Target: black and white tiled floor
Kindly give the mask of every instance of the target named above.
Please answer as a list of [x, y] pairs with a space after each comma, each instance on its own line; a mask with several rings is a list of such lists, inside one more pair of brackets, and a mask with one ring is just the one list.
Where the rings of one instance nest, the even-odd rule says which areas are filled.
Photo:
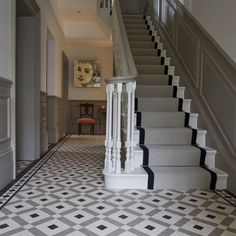
[[236, 235], [236, 207], [226, 201], [217, 193], [203, 190], [187, 191], [178, 191], [164, 190], [160, 191], [127, 190], [115, 191], [104, 189], [102, 172], [104, 157], [104, 137], [84, 137], [72, 136], [63, 140], [56, 146], [14, 185], [0, 199], [0, 235], [29, 236], [33, 235], [40, 236], [49, 236], [53, 235], [62, 236], [97, 236], [119, 236], [154, 236], [158, 235], [167, 236], [183, 236], [190, 235], [195, 236], [199, 235], [208, 236], [231, 236]]
[[33, 161], [27, 161], [29, 160], [25, 161], [17, 161], [16, 164], [16, 173], [17, 175], [21, 173], [23, 171], [31, 164], [32, 164]]

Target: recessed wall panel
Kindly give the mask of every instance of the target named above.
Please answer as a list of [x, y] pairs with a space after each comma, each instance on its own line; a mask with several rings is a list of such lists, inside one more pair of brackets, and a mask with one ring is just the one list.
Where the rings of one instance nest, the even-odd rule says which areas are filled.
[[172, 42], [173, 44], [175, 40], [175, 10], [170, 4], [168, 1], [165, 0], [161, 3], [163, 4], [162, 13], [162, 23], [164, 26], [166, 31]]
[[8, 112], [8, 98], [2, 97], [0, 97], [0, 143], [1, 141], [1, 140], [6, 139], [8, 136], [8, 114], [7, 116]]
[[[216, 119], [224, 130], [224, 132], [227, 136], [229, 140], [234, 140], [234, 126], [236, 118], [235, 115], [235, 107], [236, 102], [235, 95], [231, 89], [226, 82], [227, 81], [217, 68], [218, 67], [208, 55], [205, 50], [203, 51], [202, 62], [202, 94], [213, 113]], [[235, 146], [234, 144], [234, 149], [236, 149]]]
[[192, 76], [192, 78], [195, 83], [196, 86], [197, 84], [197, 74], [199, 51], [199, 44], [198, 40], [192, 33], [189, 29], [187, 25], [180, 21], [177, 26], [176, 40], [176, 44], [177, 50], [181, 57], [184, 63], [187, 67]]

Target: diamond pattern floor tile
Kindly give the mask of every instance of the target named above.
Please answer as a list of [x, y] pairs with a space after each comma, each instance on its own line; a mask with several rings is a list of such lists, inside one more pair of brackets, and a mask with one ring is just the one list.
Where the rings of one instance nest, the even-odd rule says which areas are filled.
[[226, 192], [215, 192], [203, 190], [180, 191], [166, 190], [151, 191], [147, 190], [109, 190], [104, 188], [102, 172], [104, 159], [104, 137], [96, 136], [79, 136], [73, 135], [65, 138], [39, 161], [6, 192], [0, 198], [0, 236], [6, 236], [10, 235], [25, 236], [39, 235], [46, 236], [53, 235], [64, 236], [106, 236], [132, 236], [136, 235], [141, 236], [171, 235], [176, 236], [194, 235], [213, 236], [223, 235], [227, 236], [236, 235], [236, 208], [228, 202], [230, 198]]

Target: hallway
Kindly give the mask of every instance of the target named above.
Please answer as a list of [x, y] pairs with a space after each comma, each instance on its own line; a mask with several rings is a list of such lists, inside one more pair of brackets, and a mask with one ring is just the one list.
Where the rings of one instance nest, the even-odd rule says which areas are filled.
[[25, 236], [34, 235], [38, 236], [55, 235], [71, 235], [81, 236], [108, 235], [112, 236], [121, 235], [125, 236], [140, 235], [173, 235], [177, 236], [186, 235], [209, 235], [216, 236], [220, 235], [229, 236], [236, 234], [236, 208], [214, 192], [197, 190], [193, 191], [167, 191], [163, 190], [157, 191], [129, 190], [116, 191], [104, 189], [102, 172], [104, 157], [104, 138], [100, 136], [84, 136], [80, 137], [74, 135], [66, 137], [48, 153], [13, 186], [0, 198], [0, 235], [5, 236], [10, 235]]

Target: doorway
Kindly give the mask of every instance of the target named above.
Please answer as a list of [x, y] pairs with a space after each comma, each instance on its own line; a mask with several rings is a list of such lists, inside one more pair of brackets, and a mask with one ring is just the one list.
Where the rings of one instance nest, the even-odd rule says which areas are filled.
[[68, 132], [67, 124], [68, 120], [68, 116], [67, 118], [68, 112], [68, 92], [69, 86], [68, 88], [69, 65], [69, 61], [64, 52], [62, 52], [62, 120], [62, 128], [63, 136], [67, 134]]
[[24, 170], [27, 166], [40, 157], [40, 50], [40, 33], [41, 29], [40, 24], [40, 9], [35, 0], [17, 0], [16, 3], [16, 156], [17, 174]]

